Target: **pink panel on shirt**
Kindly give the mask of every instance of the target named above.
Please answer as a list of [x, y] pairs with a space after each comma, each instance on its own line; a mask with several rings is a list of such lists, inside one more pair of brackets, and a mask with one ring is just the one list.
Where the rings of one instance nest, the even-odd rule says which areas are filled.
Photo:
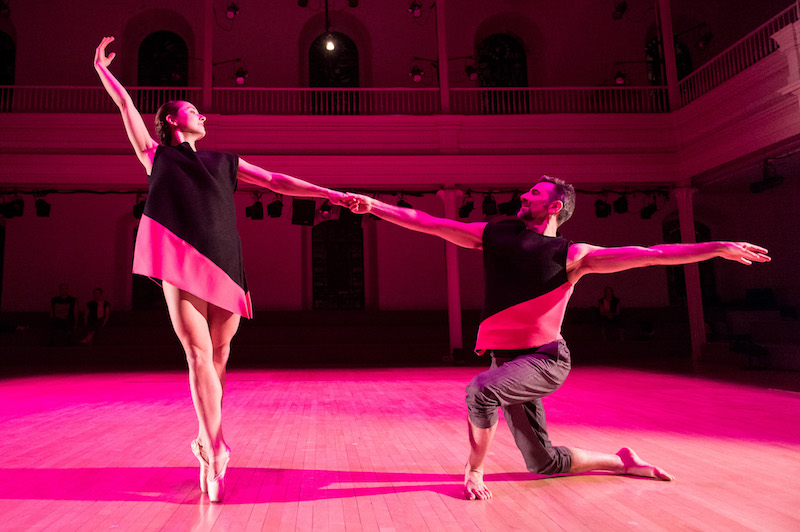
[[540, 346], [562, 338], [561, 329], [567, 305], [575, 286], [568, 282], [554, 290], [541, 296], [505, 309], [487, 318], [480, 325], [475, 350], [479, 355], [490, 349], [509, 350], [525, 349]]
[[[249, 295], [218, 266], [192, 246], [172, 233], [165, 227], [147, 216], [142, 216], [138, 229], [133, 264], [133, 273], [159, 279], [167, 282], [212, 304], [247, 318], [252, 318], [252, 303]], [[196, 280], [206, 280], [197, 284]]]

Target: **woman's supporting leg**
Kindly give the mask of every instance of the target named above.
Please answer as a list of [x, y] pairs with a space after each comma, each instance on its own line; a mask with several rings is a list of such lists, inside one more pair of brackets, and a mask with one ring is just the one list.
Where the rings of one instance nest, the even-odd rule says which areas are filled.
[[[173, 327], [185, 351], [189, 372], [189, 380], [192, 397], [199, 423], [199, 431], [204, 450], [209, 457], [217, 456], [226, 449], [222, 432], [221, 408], [222, 386], [214, 364], [214, 351], [208, 319], [208, 304], [201, 299], [165, 282], [163, 288]], [[219, 473], [211, 463], [211, 475], [215, 476]], [[221, 468], [222, 464], [216, 464], [217, 468]]]

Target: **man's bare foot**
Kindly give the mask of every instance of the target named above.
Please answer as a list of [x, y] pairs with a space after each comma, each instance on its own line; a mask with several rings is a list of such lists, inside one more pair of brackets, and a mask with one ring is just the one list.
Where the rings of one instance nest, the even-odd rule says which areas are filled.
[[486, 486], [483, 481], [483, 472], [478, 470], [469, 469], [468, 465], [465, 472], [464, 492], [465, 498], [469, 500], [476, 500], [474, 499], [485, 500], [492, 497], [492, 493]]
[[674, 477], [665, 471], [642, 460], [634, 451], [626, 447], [621, 449], [616, 453], [622, 461], [623, 465], [621, 474], [652, 478], [668, 481], [674, 480]]

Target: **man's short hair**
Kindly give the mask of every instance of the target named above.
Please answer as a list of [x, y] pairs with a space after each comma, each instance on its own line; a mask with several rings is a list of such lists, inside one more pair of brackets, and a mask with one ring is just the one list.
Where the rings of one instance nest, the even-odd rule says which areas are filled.
[[553, 192], [550, 199], [552, 201], [561, 201], [563, 206], [557, 217], [557, 223], [559, 226], [566, 222], [573, 214], [575, 207], [576, 195], [574, 187], [562, 179], [546, 175], [542, 175], [538, 182], [547, 182], [554, 185]]

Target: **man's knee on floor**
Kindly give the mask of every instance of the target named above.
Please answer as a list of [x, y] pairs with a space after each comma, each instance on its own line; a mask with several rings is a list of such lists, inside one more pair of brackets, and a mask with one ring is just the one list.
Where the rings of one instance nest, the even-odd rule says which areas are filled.
[[572, 463], [571, 454], [566, 447], [554, 447], [549, 450], [547, 459], [540, 459], [536, 460], [526, 457], [526, 468], [529, 472], [540, 475], [549, 476], [561, 474], [569, 472]]

